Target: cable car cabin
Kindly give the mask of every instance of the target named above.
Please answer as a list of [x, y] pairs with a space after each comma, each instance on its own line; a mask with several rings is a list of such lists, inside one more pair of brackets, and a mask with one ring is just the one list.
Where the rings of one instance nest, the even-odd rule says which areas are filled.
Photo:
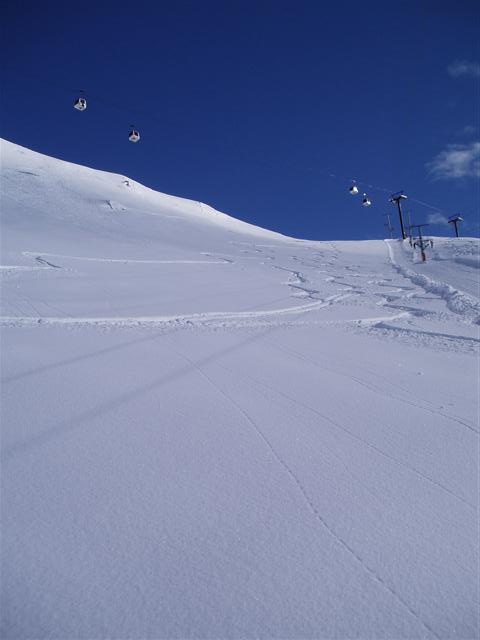
[[138, 142], [140, 138], [140, 136], [139, 132], [135, 130], [131, 130], [129, 136], [129, 140], [132, 142]]
[[366, 194], [365, 193], [362, 201], [362, 205], [366, 207], [371, 205], [371, 201], [370, 200]]
[[87, 107], [87, 103], [85, 98], [81, 97], [79, 97], [74, 103], [74, 108], [80, 111], [84, 111]]
[[349, 188], [349, 193], [353, 195], [357, 195], [358, 193], [358, 189], [356, 185], [355, 184], [351, 184], [353, 185]]

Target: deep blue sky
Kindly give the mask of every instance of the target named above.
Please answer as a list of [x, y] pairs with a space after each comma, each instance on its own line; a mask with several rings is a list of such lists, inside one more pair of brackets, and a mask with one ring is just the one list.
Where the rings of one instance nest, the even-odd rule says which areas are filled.
[[[404, 189], [408, 195], [466, 218], [465, 234], [478, 235], [478, 169], [480, 150], [479, 112], [480, 54], [477, 39], [480, 23], [480, 6], [475, 0], [415, 0], [403, 2], [339, 2], [264, 0], [179, 0], [132, 3], [128, 8], [117, 2], [39, 2], [6, 0], [2, 21], [2, 137], [52, 156], [129, 176], [160, 191], [202, 201], [242, 219], [295, 236], [322, 239], [357, 239], [385, 237], [383, 213], [395, 212], [384, 189]], [[350, 176], [374, 185], [367, 190], [374, 204], [366, 210], [347, 191]], [[433, 211], [409, 199], [408, 206], [415, 222], [425, 222]], [[88, 108], [83, 114], [71, 108], [77, 89], [87, 90]], [[127, 142], [128, 127], [133, 121], [143, 137], [137, 145]], [[451, 230], [446, 225], [430, 227], [432, 234], [448, 235]]]

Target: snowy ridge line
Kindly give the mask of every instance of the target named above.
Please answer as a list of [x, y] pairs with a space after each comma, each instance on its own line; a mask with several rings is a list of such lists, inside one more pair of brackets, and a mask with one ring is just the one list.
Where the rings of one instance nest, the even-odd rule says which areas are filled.
[[390, 261], [397, 272], [407, 278], [413, 283], [419, 286], [427, 292], [437, 295], [443, 299], [449, 309], [453, 312], [468, 317], [473, 324], [480, 324], [480, 302], [464, 292], [458, 290], [446, 283], [435, 281], [423, 274], [419, 274], [409, 269], [398, 264], [394, 258], [393, 251], [390, 240], [385, 240], [388, 248]]
[[22, 252], [23, 255], [30, 257], [34, 256], [37, 261], [59, 268], [57, 265], [52, 265], [46, 261], [42, 260], [41, 256], [55, 257], [60, 258], [93, 262], [119, 263], [124, 264], [206, 264], [230, 264], [231, 261], [224, 259], [212, 261], [202, 260], [179, 260], [129, 259], [97, 258], [91, 257], [71, 256], [53, 253], [35, 252]]

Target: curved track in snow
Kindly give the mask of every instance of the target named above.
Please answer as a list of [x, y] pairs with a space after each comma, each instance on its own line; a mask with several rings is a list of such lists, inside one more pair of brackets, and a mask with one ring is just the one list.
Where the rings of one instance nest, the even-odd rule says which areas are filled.
[[401, 242], [314, 242], [291, 239], [243, 224], [198, 203], [159, 194], [124, 177], [73, 166], [3, 142], [1, 170], [7, 194], [2, 212], [2, 475], [2, 637], [9, 638], [265, 638], [394, 638], [460, 640], [478, 636], [478, 524], [478, 354], [480, 342], [476, 290], [478, 272], [474, 239], [436, 240], [425, 265]]

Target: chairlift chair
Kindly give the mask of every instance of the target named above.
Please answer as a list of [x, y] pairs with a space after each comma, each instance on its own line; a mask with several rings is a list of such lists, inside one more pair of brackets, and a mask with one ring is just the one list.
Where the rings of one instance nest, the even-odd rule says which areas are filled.
[[362, 194], [364, 195], [362, 202], [362, 205], [366, 207], [371, 205], [371, 201], [367, 195], [366, 194]]

